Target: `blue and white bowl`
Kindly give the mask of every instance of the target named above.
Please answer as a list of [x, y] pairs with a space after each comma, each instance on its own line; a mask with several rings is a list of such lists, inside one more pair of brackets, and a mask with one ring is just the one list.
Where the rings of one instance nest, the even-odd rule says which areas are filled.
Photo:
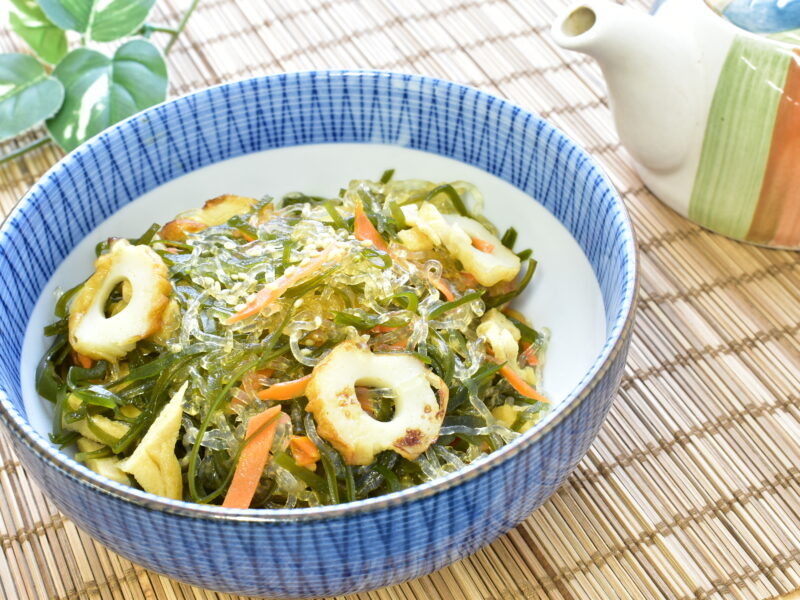
[[[620, 380], [631, 331], [637, 285], [634, 235], [623, 204], [594, 161], [566, 136], [541, 119], [505, 101], [476, 90], [432, 78], [381, 72], [304, 72], [257, 78], [207, 89], [157, 106], [110, 128], [61, 160], [30, 190], [0, 229], [0, 328], [0, 417], [23, 465], [66, 515], [108, 547], [145, 567], [195, 585], [234, 593], [288, 597], [334, 595], [380, 587], [426, 574], [471, 553], [519, 523], [556, 490], [586, 452], [611, 403]], [[51, 317], [57, 288], [65, 289], [91, 272], [94, 243], [110, 235], [134, 237], [150, 225], [223, 192], [257, 195], [295, 190], [333, 194], [351, 178], [373, 178], [393, 166], [398, 177], [473, 181], [486, 193], [486, 214], [503, 228], [513, 224], [520, 233], [520, 247], [532, 246], [541, 266], [521, 308], [540, 326], [550, 327], [553, 336], [543, 385], [554, 407], [537, 426], [507, 446], [463, 470], [422, 486], [346, 505], [298, 510], [232, 510], [165, 499], [117, 484], [94, 473], [48, 443], [50, 407], [34, 394], [35, 364], [48, 343], [41, 330]]]

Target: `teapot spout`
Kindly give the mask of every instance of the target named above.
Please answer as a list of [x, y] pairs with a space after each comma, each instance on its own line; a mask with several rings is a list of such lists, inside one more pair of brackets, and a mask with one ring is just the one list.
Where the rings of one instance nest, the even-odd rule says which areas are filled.
[[696, 129], [702, 125], [700, 92], [703, 82], [695, 43], [676, 28], [658, 18], [605, 0], [586, 0], [573, 5], [558, 17], [552, 27], [551, 34], [556, 43], [564, 48], [588, 54], [596, 59], [607, 82], [611, 106], [620, 139], [637, 163], [653, 172], [668, 173], [678, 169], [685, 161]]

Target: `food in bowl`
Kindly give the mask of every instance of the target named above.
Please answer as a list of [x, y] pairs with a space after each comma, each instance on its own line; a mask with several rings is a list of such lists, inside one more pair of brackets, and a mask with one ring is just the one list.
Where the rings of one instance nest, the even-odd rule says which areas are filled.
[[44, 331], [55, 338], [37, 371], [37, 391], [55, 405], [52, 441], [64, 445], [77, 444], [76, 458], [104, 476], [161, 496], [235, 508], [293, 508], [350, 502], [408, 488], [453, 472], [513, 440], [536, 423], [547, 408], [547, 399], [537, 390], [548, 337], [508, 306], [529, 284], [537, 266], [530, 250], [513, 253], [517, 232], [511, 227], [502, 237], [482, 214], [483, 198], [476, 186], [463, 181], [441, 184], [420, 180], [394, 180], [389, 170], [378, 181], [354, 180], [333, 199], [292, 193], [277, 201], [225, 194], [150, 230], [136, 240], [110, 239], [98, 244], [94, 275], [60, 296], [55, 310], [58, 320]]

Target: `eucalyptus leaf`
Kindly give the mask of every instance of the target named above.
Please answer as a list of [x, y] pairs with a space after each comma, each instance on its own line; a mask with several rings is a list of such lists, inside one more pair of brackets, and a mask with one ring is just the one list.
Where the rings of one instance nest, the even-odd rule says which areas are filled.
[[15, 6], [19, 9], [19, 13], [11, 12], [9, 19], [13, 31], [23, 38], [38, 56], [43, 60], [51, 64], [59, 62], [65, 55], [67, 51], [67, 42], [66, 33], [60, 28], [52, 23], [35, 3], [25, 2], [21, 0], [14, 0]]
[[89, 39], [100, 42], [113, 41], [133, 33], [141, 27], [156, 0], [39, 0], [40, 6], [49, 19], [61, 28], [80, 32]]
[[128, 42], [118, 48], [112, 58], [94, 50], [79, 48], [69, 53], [56, 67], [52, 74], [65, 86], [66, 94], [61, 110], [46, 123], [50, 135], [64, 150], [69, 151], [114, 123], [165, 99], [167, 88], [167, 68], [161, 52], [149, 40], [137, 39]]
[[60, 81], [47, 75], [41, 63], [31, 56], [19, 54], [0, 54], [0, 141], [14, 136], [30, 128], [58, 111], [64, 98], [64, 89]]

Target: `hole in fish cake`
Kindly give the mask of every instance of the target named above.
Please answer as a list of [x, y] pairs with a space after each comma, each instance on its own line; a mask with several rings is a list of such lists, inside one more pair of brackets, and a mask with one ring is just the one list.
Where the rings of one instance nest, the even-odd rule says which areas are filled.
[[378, 421], [383, 422], [389, 422], [394, 418], [395, 412], [395, 402], [396, 394], [391, 388], [372, 384], [368, 381], [357, 381], [355, 387], [357, 400], [362, 408], [369, 416]]
[[105, 318], [109, 318], [119, 313], [126, 308], [130, 300], [132, 293], [131, 284], [126, 278], [117, 283], [114, 287], [109, 295], [106, 299], [104, 305], [104, 314]]

